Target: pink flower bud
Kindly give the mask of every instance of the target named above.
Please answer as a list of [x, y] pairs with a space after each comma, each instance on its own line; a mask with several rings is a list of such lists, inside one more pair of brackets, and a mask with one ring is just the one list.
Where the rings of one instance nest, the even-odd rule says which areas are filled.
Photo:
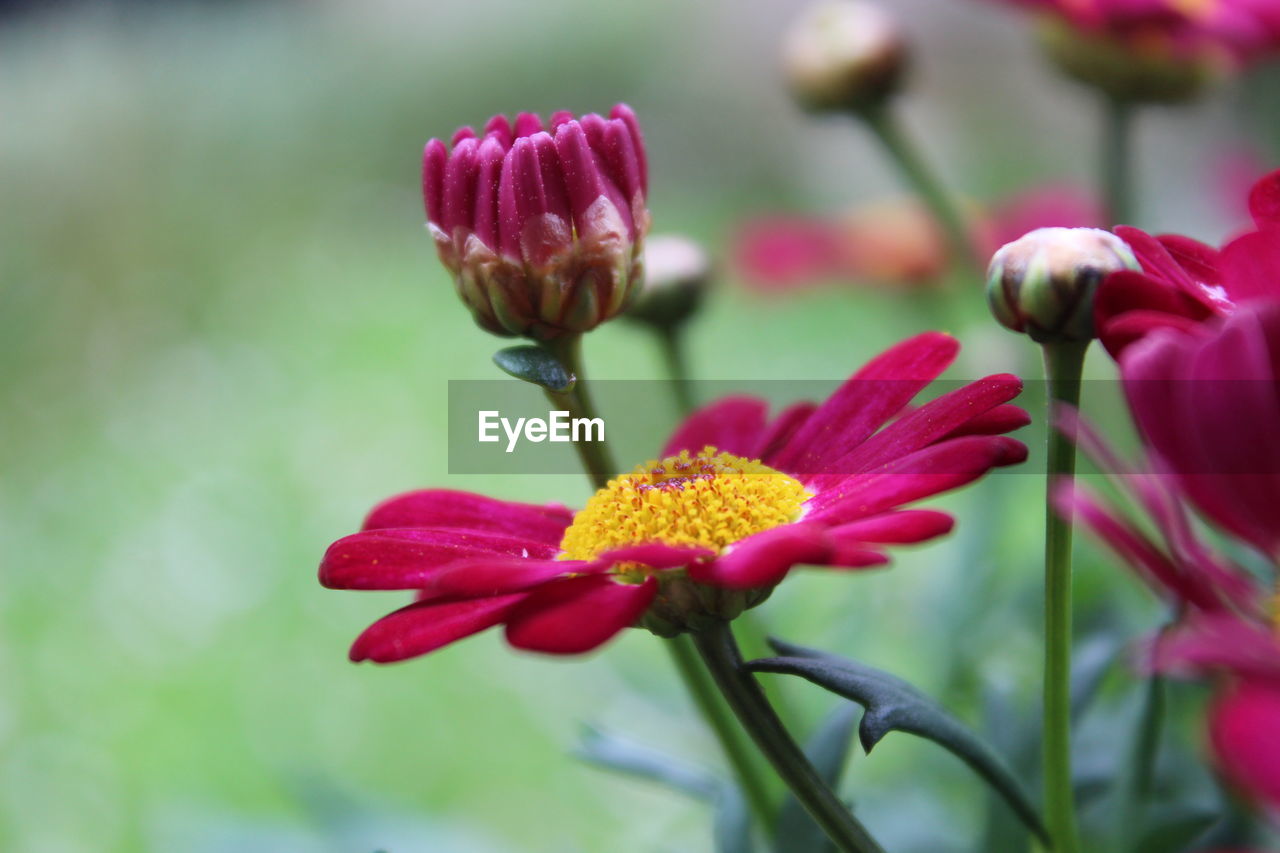
[[523, 112], [512, 122], [502, 115], [488, 120], [479, 136], [468, 127], [453, 136], [452, 152], [440, 139], [431, 140], [424, 151], [423, 189], [429, 227], [442, 262], [455, 277], [458, 293], [481, 327], [496, 334], [548, 339], [567, 333], [583, 333], [618, 314], [626, 305], [641, 280], [643, 239], [648, 229], [647, 166], [639, 124], [630, 108], [619, 103], [606, 118], [593, 114], [577, 119], [564, 112], [553, 114], [546, 127], [539, 116]]

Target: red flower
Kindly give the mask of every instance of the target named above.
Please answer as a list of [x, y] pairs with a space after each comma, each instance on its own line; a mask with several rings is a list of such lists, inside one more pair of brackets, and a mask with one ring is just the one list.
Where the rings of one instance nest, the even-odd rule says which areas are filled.
[[505, 624], [507, 639], [514, 647], [569, 655], [594, 649], [625, 627], [639, 624], [665, 636], [698, 627], [699, 620], [730, 618], [762, 601], [797, 563], [855, 569], [885, 564], [887, 545], [926, 541], [949, 531], [953, 520], [944, 513], [899, 507], [973, 481], [993, 467], [1023, 461], [1026, 447], [1002, 434], [1027, 423], [1026, 413], [1009, 403], [1022, 385], [1013, 375], [987, 376], [907, 412], [908, 402], [950, 364], [959, 347], [949, 336], [931, 332], [905, 341], [869, 362], [823, 404], [796, 404], [769, 420], [765, 401], [746, 396], [725, 399], [692, 415], [667, 442], [662, 459], [615, 478], [576, 514], [561, 506], [534, 506], [444, 490], [419, 491], [394, 498], [373, 509], [362, 530], [331, 545], [320, 566], [320, 582], [331, 588], [417, 591], [420, 600], [377, 621], [353, 644], [351, 658], [388, 662], [420, 655], [497, 624]]
[[[945, 274], [949, 262], [945, 237], [927, 210], [914, 200], [893, 199], [863, 205], [832, 218], [772, 216], [743, 223], [733, 241], [732, 256], [748, 285], [763, 291], [783, 291], [826, 279], [867, 282], [910, 287], [930, 284]], [[1101, 224], [1100, 207], [1086, 194], [1065, 184], [1039, 187], [998, 202], [988, 212], [975, 218], [972, 236], [976, 254], [984, 257], [1025, 233], [1043, 227], [1089, 227]]]
[[1087, 428], [1068, 415], [1062, 427], [1076, 434], [1082, 449], [1129, 490], [1160, 538], [1157, 542], [1121, 512], [1077, 485], [1067, 485], [1055, 494], [1060, 509], [1075, 516], [1164, 597], [1177, 605], [1183, 616], [1176, 627], [1155, 637], [1147, 648], [1143, 666], [1192, 678], [1225, 674], [1206, 718], [1211, 748], [1225, 777], [1270, 808], [1280, 812], [1280, 636], [1276, 631], [1275, 597], [1248, 572], [1206, 545], [1197, 536], [1187, 514], [1185, 497], [1174, 478], [1127, 470]]
[[1229, 318], [1203, 327], [1195, 335], [1159, 330], [1126, 352], [1121, 369], [1129, 406], [1145, 442], [1178, 480], [1180, 486], [1204, 515], [1273, 559], [1280, 557], [1280, 392], [1280, 300], [1239, 307]]
[[1130, 245], [1142, 266], [1143, 272], [1124, 271], [1111, 274], [1100, 287], [1095, 301], [1095, 324], [1101, 340], [1114, 357], [1119, 358], [1125, 348], [1154, 329], [1167, 327], [1189, 331], [1205, 321], [1229, 315], [1239, 304], [1253, 300], [1280, 298], [1280, 170], [1261, 179], [1251, 191], [1249, 206], [1257, 227], [1217, 250], [1187, 237], [1172, 235], [1153, 237], [1135, 228], [1119, 227], [1114, 231]]
[[1239, 61], [1255, 59], [1280, 48], [1280, 10], [1273, 0], [1214, 0], [1202, 3], [1179, 0], [1009, 0], [1017, 4], [1035, 9], [1056, 17], [1082, 31], [1112, 39], [1128, 46], [1136, 52], [1167, 50], [1177, 56], [1194, 58], [1208, 54]]
[[504, 115], [491, 118], [479, 136], [468, 126], [454, 133], [451, 152], [440, 139], [431, 139], [423, 154], [423, 191], [429, 226], [442, 262], [455, 277], [459, 294], [483, 329], [499, 334], [547, 338], [590, 330], [623, 310], [638, 283], [643, 238], [648, 229], [646, 155], [638, 121], [628, 106], [618, 104], [607, 119], [593, 113], [577, 120], [568, 112], [553, 113], [545, 128], [539, 115], [521, 113], [512, 125]]

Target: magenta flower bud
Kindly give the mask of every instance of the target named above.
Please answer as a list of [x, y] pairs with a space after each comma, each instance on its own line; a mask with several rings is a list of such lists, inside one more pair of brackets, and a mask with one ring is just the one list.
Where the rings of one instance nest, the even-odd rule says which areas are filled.
[[489, 119], [478, 136], [470, 127], [460, 129], [452, 138], [452, 151], [438, 138], [426, 144], [423, 163], [423, 190], [429, 228], [444, 266], [454, 275], [458, 292], [480, 326], [498, 335], [522, 335], [541, 340], [587, 331], [623, 311], [642, 279], [643, 240], [649, 226], [646, 159], [639, 123], [630, 108], [619, 103], [606, 118], [593, 114], [577, 119], [565, 112], [554, 113], [546, 124], [536, 114], [522, 113], [513, 122], [500, 115]]

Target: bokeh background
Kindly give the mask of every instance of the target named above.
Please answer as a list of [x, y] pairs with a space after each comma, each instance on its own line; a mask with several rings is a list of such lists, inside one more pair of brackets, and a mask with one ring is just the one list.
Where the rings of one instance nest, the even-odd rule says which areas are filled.
[[[829, 211], [903, 191], [872, 141], [850, 122], [804, 117], [785, 96], [775, 63], [778, 34], [799, 4], [777, 0], [649, 0], [292, 2], [11, 4], [0, 16], [0, 804], [0, 849], [33, 853], [288, 851], [675, 851], [712, 849], [708, 809], [660, 788], [590, 767], [570, 755], [588, 722], [715, 769], [718, 759], [655, 639], [634, 631], [584, 661], [514, 654], [492, 633], [404, 666], [352, 666], [344, 658], [350, 639], [398, 598], [322, 591], [313, 574], [321, 551], [385, 495], [426, 484], [478, 490], [503, 498], [579, 503], [589, 492], [581, 477], [448, 475], [446, 380], [494, 378], [494, 340], [474, 328], [455, 298], [424, 229], [417, 178], [422, 142], [500, 111], [602, 110], [623, 99], [640, 113], [649, 142], [654, 230], [686, 232], [721, 254], [737, 223], [757, 213]], [[989, 725], [992, 695], [1026, 718], [1038, 687], [1038, 478], [1009, 474], [948, 500], [961, 530], [944, 543], [903, 556], [891, 570], [851, 577], [799, 572], [760, 611], [774, 632], [896, 671], [944, 698], [975, 725]], [[903, 115], [949, 183], [979, 202], [1049, 179], [1091, 183], [1095, 169], [1095, 102], [1042, 64], [1021, 18], [979, 0], [895, 0], [918, 58]], [[926, 294], [834, 284], [767, 298], [747, 292], [730, 267], [689, 341], [698, 377], [731, 380], [838, 380], [878, 349], [941, 319], [967, 346], [954, 378], [1035, 367], [1029, 345], [987, 320], [979, 291], [954, 282], [942, 315]], [[1192, 107], [1147, 111], [1140, 129], [1141, 225], [1216, 240], [1244, 221], [1243, 205], [1221, 189], [1237, 154], [1267, 163], [1277, 156], [1277, 74], [1266, 69]], [[845, 788], [872, 829], [893, 850], [981, 850], [986, 794], [960, 762], [919, 741], [897, 735], [852, 763]], [[1079, 580], [1087, 624], [1119, 625], [1122, 638], [1154, 625], [1159, 612], [1138, 587], [1085, 545]], [[587, 354], [596, 377], [644, 380], [662, 375], [657, 351], [642, 331], [617, 322], [590, 335]], [[778, 686], [801, 732], [833, 705], [831, 698], [801, 683]], [[619, 452], [637, 463], [662, 445], [660, 436]], [[1199, 736], [1189, 718], [1180, 733], [1193, 751]]]

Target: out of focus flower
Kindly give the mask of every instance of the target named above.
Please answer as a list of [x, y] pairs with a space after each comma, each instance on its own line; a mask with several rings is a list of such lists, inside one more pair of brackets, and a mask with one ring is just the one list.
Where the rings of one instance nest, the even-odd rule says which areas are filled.
[[1044, 43], [1050, 55], [1066, 73], [1123, 101], [1178, 101], [1193, 95], [1205, 80], [1221, 72], [1280, 51], [1280, 8], [1271, 0], [1207, 0], [1198, 3], [1181, 0], [1009, 0], [1042, 13]]
[[1161, 329], [1129, 348], [1120, 363], [1129, 406], [1142, 436], [1200, 511], [1222, 527], [1274, 559], [1280, 558], [1280, 395], [1280, 300], [1241, 305], [1227, 318], [1204, 325], [1193, 334]]
[[645, 278], [640, 290], [624, 317], [661, 328], [680, 325], [692, 317], [700, 307], [711, 283], [712, 267], [711, 259], [703, 247], [693, 240], [677, 235], [662, 234], [650, 237], [647, 241], [644, 260]]
[[1249, 206], [1256, 225], [1255, 229], [1228, 242], [1220, 251], [1184, 236], [1168, 235], [1153, 237], [1135, 228], [1121, 227], [1115, 230], [1130, 246], [1141, 264], [1141, 270], [1112, 273], [1101, 285], [1095, 305], [1095, 320], [1099, 336], [1110, 353], [1118, 359], [1128, 346], [1157, 328], [1192, 330], [1204, 322], [1231, 314], [1237, 306], [1252, 300], [1280, 299], [1280, 170], [1258, 181], [1251, 192]]
[[493, 333], [548, 339], [567, 333], [584, 333], [621, 312], [641, 280], [643, 239], [650, 224], [646, 205], [647, 171], [643, 139], [634, 113], [624, 105], [616, 105], [607, 119], [593, 114], [577, 119], [567, 112], [554, 113], [546, 124], [536, 115], [522, 112], [512, 123], [502, 115], [491, 118], [478, 136], [469, 126], [456, 132], [451, 149], [438, 139], [430, 140], [424, 151], [423, 186], [429, 227], [442, 261], [455, 278], [459, 294], [480, 326]]
[[907, 47], [897, 22], [885, 9], [864, 0], [820, 0], [802, 12], [787, 32], [782, 47], [783, 70], [792, 93], [802, 105], [811, 110], [864, 112], [876, 109], [899, 89], [907, 64]]
[[1110, 273], [1123, 269], [1137, 269], [1137, 262], [1127, 245], [1109, 231], [1087, 228], [1043, 228], [1029, 233], [998, 250], [992, 259], [988, 273], [987, 297], [993, 314], [1001, 324], [1014, 331], [1027, 334], [1038, 343], [1069, 341], [1084, 342], [1094, 338], [1094, 297], [1098, 284]]
[[[1209, 740], [1219, 767], [1236, 786], [1271, 810], [1280, 813], [1280, 649], [1274, 580], [1268, 585], [1200, 540], [1187, 512], [1187, 499], [1177, 478], [1126, 469], [1095, 434], [1068, 412], [1063, 427], [1075, 433], [1083, 450], [1128, 490], [1147, 521], [1141, 525], [1079, 485], [1066, 483], [1055, 496], [1061, 511], [1074, 515], [1182, 614], [1177, 625], [1152, 639], [1142, 664], [1156, 670], [1192, 677], [1217, 676], [1218, 689], [1208, 713]], [[1162, 469], [1158, 454], [1153, 460], [1159, 473]], [[1153, 539], [1144, 529], [1154, 530], [1159, 536]]]
[[[889, 199], [863, 205], [832, 217], [771, 216], [745, 222], [733, 238], [731, 252], [735, 266], [750, 286], [761, 291], [783, 291], [825, 280], [852, 281], [900, 287], [928, 286], [946, 273], [949, 263], [945, 238], [932, 215], [916, 199]], [[1100, 206], [1083, 191], [1066, 185], [1050, 185], [1032, 189], [994, 204], [986, 211], [974, 211], [972, 234], [976, 253], [984, 257], [1019, 236], [1041, 227], [1089, 227], [1101, 224]]]
[[869, 362], [821, 405], [798, 403], [769, 420], [765, 401], [747, 397], [728, 398], [694, 413], [668, 441], [661, 458], [611, 480], [577, 514], [559, 505], [534, 506], [444, 490], [414, 491], [374, 508], [361, 532], [333, 543], [320, 565], [320, 581], [329, 588], [416, 591], [420, 600], [379, 620], [362, 634], [351, 650], [352, 659], [388, 662], [420, 655], [497, 624], [505, 624], [507, 640], [516, 647], [554, 654], [586, 653], [633, 624], [667, 636], [735, 615], [762, 600], [798, 564], [850, 569], [886, 564], [885, 546], [926, 541], [949, 531], [953, 519], [937, 511], [900, 509], [904, 505], [964, 485], [995, 467], [1024, 460], [1025, 446], [1003, 434], [1026, 423], [1026, 413], [1007, 402], [1021, 391], [1017, 377], [991, 375], [904, 413], [909, 401], [949, 365], [959, 349], [953, 338], [931, 332], [903, 342]]

